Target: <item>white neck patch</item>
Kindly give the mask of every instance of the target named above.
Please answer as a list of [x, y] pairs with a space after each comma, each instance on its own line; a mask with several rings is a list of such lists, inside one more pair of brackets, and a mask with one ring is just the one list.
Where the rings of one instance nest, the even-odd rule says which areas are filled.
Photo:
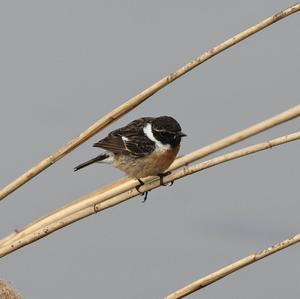
[[155, 142], [156, 148], [158, 150], [164, 151], [170, 149], [170, 145], [168, 144], [164, 144], [162, 143], [154, 137], [152, 129], [152, 126], [149, 122], [143, 129], [143, 130], [145, 134], [151, 141]]

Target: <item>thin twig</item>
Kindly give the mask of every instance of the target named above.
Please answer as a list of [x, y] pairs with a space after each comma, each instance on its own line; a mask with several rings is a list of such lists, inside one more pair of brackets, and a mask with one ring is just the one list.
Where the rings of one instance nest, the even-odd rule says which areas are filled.
[[0, 191], [0, 200], [4, 198], [40, 173], [60, 159], [97, 133], [108, 125], [133, 109], [161, 89], [190, 71], [197, 66], [216, 55], [225, 50], [272, 24], [300, 10], [300, 2], [266, 19], [229, 39], [199, 56], [178, 70], [168, 75], [118, 107], [106, 115], [68, 143], [43, 160], [16, 179], [1, 190]]
[[299, 242], [300, 242], [300, 234], [298, 234], [293, 237], [272, 246], [262, 251], [248, 256], [224, 267], [215, 272], [208, 275], [202, 278], [171, 294], [165, 297], [165, 299], [177, 299], [182, 298], [217, 281], [238, 270], [249, 265], [258, 261], [268, 256], [286, 248]]
[[[139, 184], [136, 180], [130, 179], [124, 179], [109, 185], [89, 195], [83, 197], [50, 214], [45, 217], [38, 220], [23, 229], [17, 233], [13, 233], [0, 241], [0, 246], [4, 244], [8, 241], [10, 242], [25, 235], [43, 227], [66, 217], [95, 204], [96, 203], [130, 190]], [[300, 104], [281, 113], [233, 134], [195, 151], [183, 157], [179, 158], [173, 163], [169, 169], [171, 171], [200, 159], [219, 150], [241, 141], [249, 137], [257, 134], [263, 131], [299, 116], [300, 114]], [[143, 178], [143, 182], [148, 182], [156, 178], [154, 177]]]
[[[133, 189], [118, 195], [109, 199], [101, 199], [101, 192], [99, 197], [93, 194], [93, 199], [98, 201], [94, 206], [90, 206], [65, 217], [64, 218], [52, 223], [32, 232], [26, 234], [16, 240], [9, 240], [0, 247], [0, 258], [20, 248], [48, 235], [49, 234], [59, 229], [83, 218], [100, 211], [111, 207], [138, 195], [139, 193], [135, 188]], [[300, 139], [300, 131], [289, 135], [284, 136], [265, 142], [251, 146], [229, 153], [195, 165], [183, 168], [173, 172], [164, 178], [164, 182], [168, 183], [216, 165], [254, 153], [295, 140]], [[160, 187], [160, 181], [156, 180], [140, 187], [140, 192], [150, 191], [151, 190]]]

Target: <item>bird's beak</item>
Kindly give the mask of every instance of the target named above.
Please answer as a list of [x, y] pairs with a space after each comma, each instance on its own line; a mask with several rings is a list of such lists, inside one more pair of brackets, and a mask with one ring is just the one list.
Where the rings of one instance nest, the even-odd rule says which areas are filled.
[[181, 132], [177, 135], [180, 137], [185, 137], [188, 136], [184, 133]]

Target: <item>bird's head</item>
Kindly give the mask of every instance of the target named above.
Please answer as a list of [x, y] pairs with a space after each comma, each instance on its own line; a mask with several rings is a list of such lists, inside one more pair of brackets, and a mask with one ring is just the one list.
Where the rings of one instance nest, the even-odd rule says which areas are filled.
[[162, 116], [155, 118], [152, 122], [152, 132], [154, 137], [160, 142], [165, 145], [169, 145], [173, 148], [180, 144], [181, 140], [181, 138], [187, 136], [181, 131], [181, 127], [177, 121], [173, 118], [169, 116]]

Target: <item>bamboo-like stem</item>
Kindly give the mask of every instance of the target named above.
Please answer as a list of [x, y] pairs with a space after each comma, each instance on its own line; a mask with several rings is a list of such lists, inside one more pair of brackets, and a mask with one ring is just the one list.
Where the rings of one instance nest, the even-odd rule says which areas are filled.
[[193, 162], [218, 151], [232, 145], [244, 140], [250, 137], [258, 134], [271, 128], [293, 119], [300, 116], [300, 105], [297, 105], [283, 112], [251, 126], [245, 129], [235, 133], [231, 135], [221, 139], [213, 143], [191, 153], [183, 157], [176, 159], [169, 169], [171, 171], [187, 164]]
[[[93, 194], [95, 200], [99, 200], [92, 206], [90, 206], [65, 217], [49, 224], [37, 230], [30, 232], [15, 240], [9, 240], [0, 246], [0, 258], [20, 248], [48, 235], [49, 234], [59, 229], [83, 218], [100, 211], [111, 207], [129, 199], [139, 194], [139, 192], [135, 189], [133, 189], [116, 196], [106, 199], [101, 198], [101, 193], [98, 197]], [[164, 178], [164, 182], [168, 183], [216, 165], [254, 153], [295, 140], [300, 139], [300, 131], [289, 135], [284, 136], [265, 142], [251, 146], [229, 153], [195, 165], [179, 169]], [[158, 187], [160, 187], [160, 182], [156, 180], [140, 187], [140, 192], [149, 191]]]
[[300, 10], [300, 3], [298, 3], [284, 10], [279, 12], [242, 32], [225, 41], [199, 56], [184, 66], [155, 83], [140, 93], [118, 107], [103, 117], [75, 138], [30, 169], [3, 188], [0, 192], [0, 200], [4, 198], [40, 173], [60, 159], [97, 133], [108, 125], [133, 109], [161, 89], [190, 71], [197, 66], [216, 55], [254, 34], [259, 31], [280, 20]]
[[[13, 233], [0, 241], [0, 246], [9, 241], [10, 242], [27, 234], [43, 227], [66, 217], [70, 215], [95, 204], [100, 200], [104, 200], [130, 190], [139, 184], [135, 179], [123, 179], [119, 181], [109, 185], [89, 195], [85, 196], [74, 202], [52, 213], [45, 217], [40, 219], [26, 227], [17, 233]], [[168, 171], [172, 171], [187, 164], [195, 161], [224, 148], [241, 141], [249, 137], [257, 134], [263, 131], [299, 116], [300, 114], [300, 105], [296, 106], [265, 120], [215, 142], [197, 150], [183, 157], [179, 158], [173, 163]], [[143, 182], [148, 182], [156, 178], [154, 177], [143, 178]]]
[[289, 239], [285, 240], [266, 249], [257, 253], [248, 256], [235, 262], [224, 267], [215, 272], [208, 275], [204, 277], [169, 295], [164, 298], [167, 299], [177, 299], [182, 298], [215, 282], [240, 269], [258, 261], [266, 257], [284, 249], [299, 242], [300, 242], [300, 234], [298, 234], [293, 237]]

